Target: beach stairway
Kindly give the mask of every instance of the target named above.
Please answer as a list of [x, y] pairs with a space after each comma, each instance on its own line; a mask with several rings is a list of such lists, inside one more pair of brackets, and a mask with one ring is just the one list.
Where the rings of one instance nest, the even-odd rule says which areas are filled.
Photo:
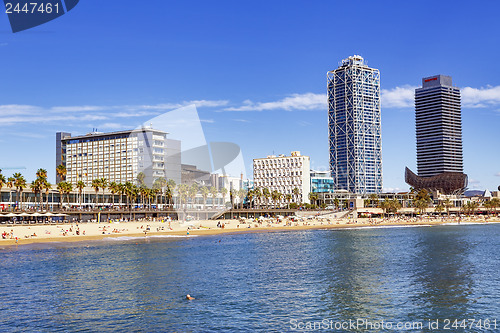
[[219, 218], [226, 213], [230, 212], [232, 210], [230, 209], [222, 209], [224, 210], [220, 210], [217, 212], [209, 219], [214, 220], [215, 220]]

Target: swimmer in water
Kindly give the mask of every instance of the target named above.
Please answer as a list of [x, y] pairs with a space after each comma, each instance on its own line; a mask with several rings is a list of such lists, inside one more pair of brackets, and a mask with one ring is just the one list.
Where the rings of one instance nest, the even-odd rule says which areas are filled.
[[186, 296], [187, 301], [188, 300], [194, 300], [195, 298], [190, 296], [188, 293]]

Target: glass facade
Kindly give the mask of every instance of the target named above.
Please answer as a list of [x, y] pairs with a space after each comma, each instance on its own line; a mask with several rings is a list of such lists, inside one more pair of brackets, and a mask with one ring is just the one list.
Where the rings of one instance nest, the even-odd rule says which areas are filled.
[[359, 56], [352, 56], [344, 60], [339, 68], [327, 73], [328, 88], [330, 168], [335, 190], [346, 190], [350, 192], [359, 194], [370, 193], [381, 193], [382, 187], [381, 119], [380, 96], [380, 75], [377, 69], [369, 68], [365, 63], [363, 58]]

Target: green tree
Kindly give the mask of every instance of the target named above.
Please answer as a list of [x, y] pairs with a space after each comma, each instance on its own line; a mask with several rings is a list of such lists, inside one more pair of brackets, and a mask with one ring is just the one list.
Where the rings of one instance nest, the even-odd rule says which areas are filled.
[[188, 188], [187, 184], [180, 184], [177, 186], [177, 190], [179, 195], [180, 206], [182, 207], [182, 204], [184, 200], [184, 208], [186, 207], [186, 203], [188, 194]]
[[261, 204], [261, 202], [260, 202], [262, 195], [261, 188], [257, 187], [253, 190], [253, 195], [255, 199], [256, 199], [258, 204], [257, 205], [259, 208]]
[[77, 182], [76, 187], [78, 189], [79, 193], [79, 201], [80, 209], [82, 206], [82, 196], [83, 190], [85, 187], [85, 183], [81, 180]]
[[293, 194], [295, 198], [295, 202], [299, 205], [300, 205], [299, 199], [300, 191], [298, 187], [295, 187], [292, 191]]
[[199, 188], [197, 184], [195, 183], [194, 183], [189, 187], [188, 192], [188, 194], [191, 200], [192, 209], [194, 207], [196, 196], [198, 193]]
[[19, 173], [15, 173], [14, 175], [13, 173], [14, 183], [15, 188], [16, 186], [17, 198], [17, 202], [19, 202], [19, 208], [22, 209], [22, 194], [23, 190], [27, 187], [27, 184], [25, 178]]
[[243, 203], [244, 199], [247, 195], [247, 191], [245, 189], [241, 188], [236, 193], [239, 199], [240, 207], [241, 210], [243, 207]]
[[210, 192], [212, 199], [212, 204], [214, 210], [215, 208], [215, 200], [217, 196], [218, 192], [216, 188], [213, 186], [210, 187]]
[[99, 204], [98, 197], [98, 193], [101, 186], [100, 185], [100, 180], [98, 179], [93, 179], [92, 182], [91, 186], [93, 187], [96, 193], [95, 201], [96, 203], [97, 208]]
[[314, 192], [310, 192], [309, 195], [309, 199], [311, 203], [312, 204], [317, 205], [318, 195], [318, 194]]
[[273, 190], [271, 193], [271, 198], [274, 204], [274, 208], [278, 208], [278, 203], [281, 199], [282, 198], [282, 194], [278, 191], [277, 190]]
[[287, 206], [289, 210], [290, 208], [290, 203], [292, 199], [292, 194], [288, 193], [285, 195], [285, 199], [287, 202]]
[[266, 204], [266, 208], [270, 207], [269, 206], [269, 198], [271, 197], [271, 193], [269, 189], [267, 188], [263, 188], [262, 191], [262, 196], [265, 200]]
[[67, 172], [66, 166], [63, 164], [61, 164], [56, 167], [56, 174], [59, 178], [61, 181], [65, 181]]
[[448, 217], [450, 214], [450, 208], [453, 207], [453, 203], [452, 202], [448, 197], [444, 202], [443, 204], [446, 210]]
[[200, 189], [201, 194], [203, 198], [203, 208], [206, 209], [206, 203], [208, 195], [210, 191], [206, 186], [202, 186]]
[[146, 177], [144, 173], [143, 172], [139, 172], [136, 177], [137, 183], [139, 187], [141, 187], [145, 185], [145, 179]]

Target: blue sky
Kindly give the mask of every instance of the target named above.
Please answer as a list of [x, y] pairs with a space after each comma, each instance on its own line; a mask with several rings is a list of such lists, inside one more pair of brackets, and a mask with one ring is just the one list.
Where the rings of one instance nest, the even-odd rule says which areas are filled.
[[[0, 139], [0, 167], [27, 166], [22, 172], [31, 181], [37, 168], [47, 168], [52, 182], [55, 177], [55, 131], [84, 134], [95, 128], [105, 131], [133, 128], [160, 114], [195, 101], [207, 141], [229, 141], [240, 145], [245, 160], [247, 175], [251, 175], [252, 159], [297, 150], [311, 157], [312, 168], [323, 169], [328, 167], [326, 72], [336, 68], [342, 59], [354, 54], [360, 55], [381, 72], [384, 190], [406, 190], [404, 166], [416, 169], [413, 92], [423, 77], [438, 74], [452, 75], [455, 86], [462, 87], [464, 159], [465, 172], [469, 175], [469, 188], [495, 190], [500, 183], [500, 151], [498, 144], [500, 117], [500, 25], [498, 21], [499, 1], [485, 1], [480, 4], [467, 1], [360, 1], [355, 3], [342, 1], [179, 1], [82, 0], [73, 10], [59, 18], [41, 26], [15, 34], [11, 32], [6, 13], [0, 16]], [[3, 170], [8, 175], [15, 170]]]

